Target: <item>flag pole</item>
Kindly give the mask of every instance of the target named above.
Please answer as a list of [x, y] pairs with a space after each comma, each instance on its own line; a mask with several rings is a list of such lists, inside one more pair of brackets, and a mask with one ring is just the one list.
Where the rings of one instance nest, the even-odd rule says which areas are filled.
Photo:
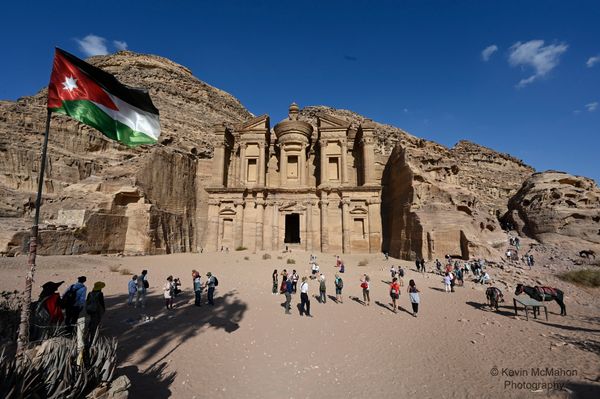
[[48, 108], [47, 113], [45, 133], [42, 150], [40, 168], [38, 178], [38, 188], [35, 206], [35, 214], [29, 244], [29, 251], [28, 264], [30, 268], [25, 281], [25, 289], [21, 303], [21, 316], [17, 344], [17, 357], [21, 357], [24, 353], [29, 342], [30, 316], [30, 308], [32, 296], [32, 288], [36, 266], [37, 243], [38, 235], [38, 229], [44, 179], [49, 132], [51, 116], [51, 110]]

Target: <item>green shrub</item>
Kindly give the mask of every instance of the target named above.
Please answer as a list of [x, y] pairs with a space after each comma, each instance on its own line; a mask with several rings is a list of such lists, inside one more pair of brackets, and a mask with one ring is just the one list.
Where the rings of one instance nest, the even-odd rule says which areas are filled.
[[560, 274], [559, 277], [564, 280], [575, 284], [584, 286], [593, 287], [600, 287], [600, 270], [586, 269], [581, 270], [571, 271]]

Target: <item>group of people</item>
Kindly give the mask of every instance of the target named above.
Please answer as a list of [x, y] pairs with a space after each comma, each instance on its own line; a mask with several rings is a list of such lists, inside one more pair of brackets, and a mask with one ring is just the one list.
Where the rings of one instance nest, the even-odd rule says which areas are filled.
[[37, 301], [33, 305], [33, 339], [42, 339], [47, 337], [51, 329], [64, 328], [68, 334], [76, 334], [78, 350], [81, 354], [84, 348], [91, 346], [99, 330], [101, 320], [106, 310], [102, 289], [105, 287], [105, 283], [100, 281], [94, 283], [92, 290], [88, 292], [85, 275], [80, 277], [66, 289], [61, 296], [58, 290], [65, 281], [55, 282], [49, 281], [42, 285], [42, 290]]

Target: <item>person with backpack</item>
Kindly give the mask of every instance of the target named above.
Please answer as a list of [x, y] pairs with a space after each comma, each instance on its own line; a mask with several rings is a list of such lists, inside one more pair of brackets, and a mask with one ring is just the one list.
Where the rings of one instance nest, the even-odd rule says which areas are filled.
[[96, 282], [93, 287], [92, 291], [88, 295], [86, 301], [86, 312], [89, 319], [87, 338], [87, 343], [88, 347], [91, 346], [98, 331], [102, 317], [106, 310], [105, 306], [104, 297], [102, 290], [105, 286], [105, 282]]
[[86, 279], [85, 275], [77, 278], [77, 282], [71, 285], [63, 295], [62, 303], [66, 314], [65, 323], [67, 327], [67, 331], [71, 333], [74, 331], [75, 326], [79, 326], [80, 322], [80, 315], [83, 319], [83, 323], [85, 327], [85, 312], [82, 312], [85, 306], [87, 290], [85, 285]]
[[414, 317], [417, 317], [419, 302], [420, 304], [420, 299], [419, 292], [420, 292], [416, 287], [415, 281], [411, 279], [409, 282], [408, 292], [409, 294], [409, 298], [412, 306], [413, 314]]
[[390, 285], [390, 296], [392, 300], [393, 310], [394, 313], [397, 313], [397, 300], [399, 299], [400, 291], [400, 286], [396, 277], [394, 277]]
[[128, 303], [127, 301], [128, 306], [133, 306], [133, 300], [137, 292], [137, 280], [138, 276], [137, 275], [133, 275], [131, 280], [129, 280], [128, 285]]
[[149, 287], [149, 283], [147, 277], [147, 270], [143, 270], [141, 274], [137, 277], [137, 287], [136, 308], [141, 305], [141, 308], [144, 308], [146, 303], [146, 298], [147, 290]]
[[218, 279], [214, 276], [213, 276], [211, 272], [206, 273], [207, 279], [206, 286], [208, 289], [207, 294], [208, 304], [212, 306], [214, 306], [214, 295], [215, 287], [218, 286]]
[[[294, 295], [297, 291], [297, 284], [299, 279], [299, 275], [297, 273], [295, 269], [294, 269], [291, 276], [292, 288], [292, 292]], [[316, 259], [316, 256], [315, 257]]]
[[321, 272], [319, 280], [319, 302], [322, 303], [326, 303], [326, 284], [325, 277]]
[[284, 305], [285, 309], [285, 314], [291, 314], [290, 310], [291, 308], [291, 295], [293, 291], [293, 284], [290, 277], [290, 279], [285, 279], [286, 288], [285, 292], [285, 296], [286, 300]]
[[343, 303], [342, 294], [343, 285], [343, 281], [341, 277], [337, 274], [335, 276], [336, 300], [336, 301], [340, 303]]
[[61, 307], [61, 300], [60, 295], [57, 291], [64, 281], [56, 283], [52, 282], [47, 282], [42, 286], [42, 290], [37, 301], [31, 305], [32, 313], [31, 333], [30, 338], [34, 340], [44, 339], [47, 335], [49, 329], [61, 325], [65, 319]]
[[195, 306], [201, 306], [201, 300], [202, 286], [200, 273], [195, 270], [192, 271], [193, 283], [193, 287], [195, 295]]

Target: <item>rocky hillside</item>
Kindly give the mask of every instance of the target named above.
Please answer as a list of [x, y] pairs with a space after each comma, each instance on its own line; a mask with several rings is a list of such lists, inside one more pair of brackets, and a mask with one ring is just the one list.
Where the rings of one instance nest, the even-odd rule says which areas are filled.
[[578, 251], [591, 249], [600, 255], [600, 189], [593, 180], [579, 176], [575, 176], [562, 172], [549, 171], [541, 173], [536, 173], [526, 180], [516, 194], [512, 197], [508, 203], [509, 210], [505, 216], [505, 220], [512, 223], [521, 234], [529, 236], [545, 244], [558, 244], [564, 246], [569, 246]]
[[[196, 250], [198, 241], [197, 195], [202, 192], [202, 171], [208, 169], [202, 162], [212, 156], [211, 125], [218, 123], [237, 123], [252, 116], [234, 97], [195, 78], [189, 69], [161, 57], [124, 51], [113, 55], [92, 57], [89, 62], [117, 76], [120, 81], [128, 85], [147, 88], [160, 113], [162, 132], [159, 145], [131, 149], [104, 138], [100, 133], [63, 116], [53, 115], [49, 145], [42, 220], [50, 228], [41, 234], [48, 237], [41, 249], [42, 253], [119, 252], [134, 252], [157, 253]], [[4, 228], [0, 240], [0, 252], [12, 253], [23, 251], [23, 235], [16, 232], [30, 225], [37, 185], [40, 152], [45, 120], [46, 89], [34, 96], [22, 98], [15, 102], [0, 101], [0, 217]]]

